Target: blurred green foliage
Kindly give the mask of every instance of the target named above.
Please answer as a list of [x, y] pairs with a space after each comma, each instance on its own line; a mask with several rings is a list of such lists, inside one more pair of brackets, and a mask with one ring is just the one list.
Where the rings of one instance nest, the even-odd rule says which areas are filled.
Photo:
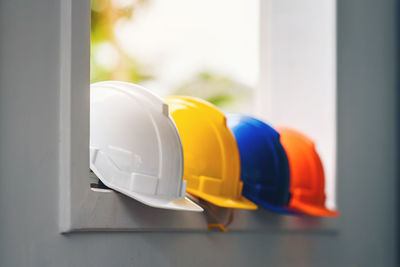
[[198, 97], [207, 100], [215, 105], [229, 110], [237, 104], [250, 100], [250, 96], [251, 88], [223, 75], [207, 71], [202, 71], [196, 75], [190, 80], [181, 85], [174, 93], [178, 95], [185, 95]]
[[[121, 20], [131, 20], [134, 16], [137, 10], [144, 7], [149, 4], [150, 0], [123, 0], [130, 4], [120, 5], [115, 5], [116, 0], [91, 0], [91, 83], [106, 80], [117, 80], [138, 83], [151, 79], [156, 78], [146, 72], [144, 67], [138, 60], [134, 58], [125, 51], [117, 41], [115, 33], [115, 25]], [[244, 85], [228, 77], [208, 71], [202, 71], [178, 87], [173, 93], [175, 94], [199, 97], [208, 101], [220, 107], [229, 109], [239, 103], [249, 101], [251, 89]]]
[[[136, 83], [153, 78], [143, 70], [143, 66], [134, 58], [124, 51], [116, 39], [114, 29], [117, 22], [123, 19], [131, 19], [137, 9], [148, 3], [148, 0], [137, 0], [128, 5], [120, 6], [115, 5], [112, 0], [91, 0], [91, 82], [107, 80], [118, 80]], [[98, 60], [105, 57], [110, 57], [105, 60]]]

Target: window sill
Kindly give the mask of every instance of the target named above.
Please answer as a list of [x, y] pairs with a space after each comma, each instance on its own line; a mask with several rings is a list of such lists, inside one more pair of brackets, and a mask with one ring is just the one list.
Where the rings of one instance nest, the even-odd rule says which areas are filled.
[[[209, 212], [205, 212], [201, 213], [166, 210], [149, 207], [121, 194], [111, 190], [105, 189], [89, 189], [86, 200], [82, 204], [78, 213], [73, 216], [70, 227], [63, 232], [116, 231], [161, 232], [200, 232], [211, 231], [207, 228]], [[226, 221], [227, 214], [232, 212], [232, 221], [227, 228], [229, 232], [284, 232], [288, 233], [305, 232], [313, 232], [334, 234], [337, 233], [337, 225], [338, 219], [326, 218], [320, 218], [302, 215], [290, 215], [273, 213], [261, 208], [255, 211], [223, 209], [213, 206], [209, 206], [214, 212], [214, 217], [220, 218], [220, 221]]]

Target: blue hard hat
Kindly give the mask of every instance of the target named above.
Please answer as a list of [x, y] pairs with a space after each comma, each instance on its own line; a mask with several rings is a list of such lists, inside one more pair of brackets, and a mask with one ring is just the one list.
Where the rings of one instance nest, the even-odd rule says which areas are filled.
[[249, 116], [238, 114], [227, 114], [227, 124], [233, 133], [235, 137], [240, 153], [241, 169], [241, 179], [243, 182], [243, 195], [257, 204], [272, 211], [283, 213], [292, 213], [284, 207], [288, 205], [290, 198], [289, 188], [290, 182], [289, 163], [284, 149], [280, 142], [280, 134], [267, 124], [255, 118]]

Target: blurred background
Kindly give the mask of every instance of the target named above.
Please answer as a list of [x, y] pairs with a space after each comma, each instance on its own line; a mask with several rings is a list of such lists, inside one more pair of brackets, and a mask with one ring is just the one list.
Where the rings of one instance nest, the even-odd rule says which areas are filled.
[[106, 80], [119, 80], [140, 84], [162, 96], [174, 94], [197, 96], [211, 102], [226, 111], [240, 111], [253, 114], [253, 92], [258, 82], [259, 34], [259, 0], [248, 1], [244, 0], [233, 1], [225, 0], [214, 1], [210, 0], [197, 1], [193, 0], [91, 0], [91, 83]]

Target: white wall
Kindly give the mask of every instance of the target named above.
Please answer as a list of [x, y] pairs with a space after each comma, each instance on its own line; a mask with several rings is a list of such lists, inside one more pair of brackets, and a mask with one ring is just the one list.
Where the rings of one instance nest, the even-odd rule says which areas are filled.
[[[293, 0], [269, 0], [261, 2], [261, 52], [259, 97], [256, 102], [258, 115], [275, 125], [289, 126], [304, 133], [314, 140], [323, 162], [326, 176], [326, 184], [325, 189], [327, 196], [326, 204], [330, 208], [336, 208], [336, 167], [337, 125], [336, 116], [337, 112], [336, 95], [336, 0], [305, 0], [301, 1]], [[262, 99], [267, 99], [266, 103]]]

